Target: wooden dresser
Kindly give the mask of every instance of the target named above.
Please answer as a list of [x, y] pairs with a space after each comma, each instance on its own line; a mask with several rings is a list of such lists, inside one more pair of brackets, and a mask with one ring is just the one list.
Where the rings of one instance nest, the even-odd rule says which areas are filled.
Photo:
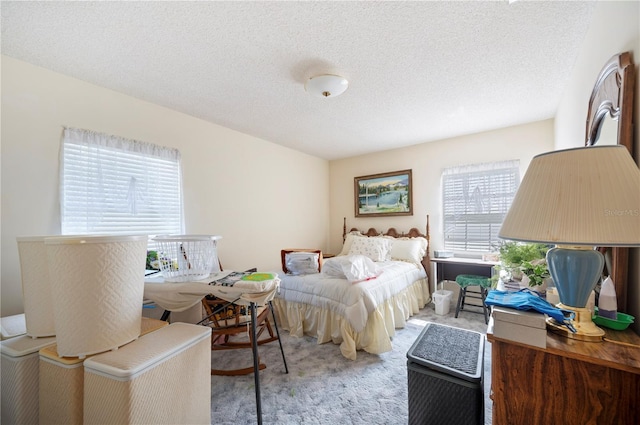
[[544, 349], [494, 337], [491, 320], [487, 334], [488, 341], [492, 343], [491, 386], [491, 398], [493, 402], [493, 425], [536, 424], [584, 425], [589, 424], [640, 424], [640, 337], [630, 330], [620, 331], [606, 330], [606, 338], [618, 342], [586, 342], [568, 339], [547, 331], [547, 347]]

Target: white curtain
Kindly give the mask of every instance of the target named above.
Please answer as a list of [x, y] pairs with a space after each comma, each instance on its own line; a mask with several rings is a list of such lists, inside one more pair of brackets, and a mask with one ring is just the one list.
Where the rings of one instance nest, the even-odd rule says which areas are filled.
[[61, 155], [60, 199], [62, 223], [62, 234], [144, 234], [151, 235], [184, 233], [180, 153], [177, 149], [76, 128], [64, 128]]

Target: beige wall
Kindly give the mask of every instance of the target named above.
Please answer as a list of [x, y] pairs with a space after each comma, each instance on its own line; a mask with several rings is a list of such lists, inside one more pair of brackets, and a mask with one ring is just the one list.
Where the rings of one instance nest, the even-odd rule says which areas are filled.
[[[443, 248], [440, 177], [444, 168], [452, 166], [505, 160], [520, 159], [521, 178], [533, 156], [540, 153], [553, 150], [553, 119], [538, 122], [423, 144], [330, 162], [330, 196], [331, 200], [330, 225], [330, 250], [337, 253], [340, 249], [343, 221], [343, 217], [347, 217], [347, 228], [356, 227], [363, 230], [373, 227], [380, 231], [393, 227], [400, 231], [405, 231], [412, 227], [424, 229], [427, 214], [430, 218], [431, 240], [431, 251]], [[413, 191], [413, 216], [355, 218], [354, 195], [354, 177], [399, 170], [412, 169]]]
[[58, 154], [63, 126], [83, 128], [178, 148], [182, 155], [186, 227], [186, 233], [217, 234], [224, 236], [218, 248], [223, 266], [229, 270], [256, 267], [264, 270], [279, 268], [281, 248], [303, 246], [328, 248], [329, 162], [290, 149], [68, 77], [2, 55], [1, 206], [1, 316], [22, 312], [20, 270], [15, 239], [19, 236], [60, 234], [58, 195]]
[[[640, 165], [640, 110], [638, 106], [640, 97], [640, 82], [638, 68], [640, 57], [640, 2], [599, 2], [574, 69], [570, 76], [569, 84], [556, 114], [555, 127], [556, 149], [584, 146], [588, 102], [596, 79], [603, 65], [615, 54], [631, 50], [636, 70], [635, 109], [634, 113], [635, 131], [635, 161]], [[640, 317], [640, 249], [630, 249], [630, 273], [628, 283], [628, 313], [636, 317]], [[633, 325], [636, 332], [640, 334], [640, 320]]]

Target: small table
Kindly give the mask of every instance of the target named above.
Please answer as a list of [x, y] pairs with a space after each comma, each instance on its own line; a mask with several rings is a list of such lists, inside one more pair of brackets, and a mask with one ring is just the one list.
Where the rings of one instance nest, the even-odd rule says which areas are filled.
[[478, 259], [452, 257], [450, 258], [434, 258], [430, 260], [436, 265], [436, 273], [435, 290], [437, 290], [437, 284], [445, 280], [455, 281], [457, 276], [461, 274], [475, 275], [488, 277], [492, 277], [493, 271], [493, 267], [499, 263], [497, 262], [485, 261]]
[[144, 298], [153, 301], [167, 311], [184, 311], [201, 302], [202, 298], [208, 295], [212, 295], [235, 304], [240, 304], [249, 306], [251, 313], [252, 350], [253, 354], [255, 391], [256, 395], [256, 404], [258, 424], [262, 424], [261, 402], [259, 376], [259, 361], [257, 347], [256, 324], [256, 306], [269, 304], [277, 292], [280, 280], [277, 276], [272, 280], [257, 282], [248, 282], [236, 283], [232, 286], [226, 286], [210, 285], [209, 283], [229, 275], [233, 271], [226, 271], [218, 273], [214, 273], [205, 279], [197, 281], [185, 282], [166, 282], [161, 274], [145, 277], [144, 292]]

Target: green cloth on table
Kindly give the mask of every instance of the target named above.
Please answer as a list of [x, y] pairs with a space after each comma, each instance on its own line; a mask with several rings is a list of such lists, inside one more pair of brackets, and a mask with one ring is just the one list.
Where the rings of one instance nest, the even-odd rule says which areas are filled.
[[483, 276], [473, 275], [467, 275], [463, 274], [456, 277], [456, 282], [460, 287], [465, 288], [468, 286], [480, 286], [486, 288], [491, 288], [491, 283], [489, 278]]

